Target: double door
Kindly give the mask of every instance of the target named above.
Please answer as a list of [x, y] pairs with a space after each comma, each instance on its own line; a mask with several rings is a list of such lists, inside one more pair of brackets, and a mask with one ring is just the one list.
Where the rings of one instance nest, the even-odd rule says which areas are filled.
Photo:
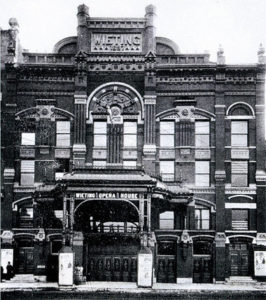
[[194, 256], [193, 259], [193, 282], [196, 283], [211, 283], [213, 282], [212, 267], [212, 263], [211, 256], [205, 255], [201, 255], [203, 256]]
[[174, 255], [157, 255], [156, 261], [157, 277], [157, 282], [168, 283], [175, 283], [176, 281], [176, 260]]
[[20, 247], [18, 250], [18, 261], [17, 272], [20, 274], [32, 274], [34, 271], [34, 264], [33, 247]]
[[230, 275], [233, 276], [249, 276], [250, 274], [250, 266], [249, 268], [250, 263], [249, 244], [247, 243], [232, 243], [234, 244], [230, 244], [229, 248], [230, 254]]
[[137, 255], [89, 255], [87, 262], [87, 281], [115, 281], [136, 282], [137, 278]]

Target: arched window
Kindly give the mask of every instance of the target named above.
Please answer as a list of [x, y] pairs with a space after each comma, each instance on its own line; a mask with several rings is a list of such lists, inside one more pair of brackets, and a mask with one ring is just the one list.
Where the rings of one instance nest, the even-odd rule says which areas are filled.
[[135, 168], [137, 164], [138, 129], [140, 124], [143, 123], [143, 102], [137, 91], [133, 88], [126, 84], [118, 82], [112, 82], [98, 87], [98, 88], [91, 93], [88, 100], [88, 118], [93, 127], [93, 153], [92, 157], [93, 161], [93, 166], [97, 167], [116, 166], [122, 166], [126, 168]]
[[[244, 102], [238, 102], [233, 104], [228, 108], [227, 113], [227, 119], [231, 120], [231, 146], [232, 150], [231, 154], [232, 158], [231, 165], [231, 185], [237, 187], [248, 186], [248, 169], [249, 171], [248, 150], [245, 152], [242, 151], [249, 146], [249, 120], [254, 117], [254, 111], [252, 107], [248, 104]], [[236, 154], [238, 153], [242, 153], [241, 157]], [[237, 151], [241, 147], [242, 152]]]

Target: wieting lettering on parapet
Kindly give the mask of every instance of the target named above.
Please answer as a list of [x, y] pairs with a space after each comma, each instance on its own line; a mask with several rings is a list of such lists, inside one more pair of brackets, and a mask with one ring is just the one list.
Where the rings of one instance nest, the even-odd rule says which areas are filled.
[[141, 34], [104, 34], [99, 33], [95, 34], [92, 34], [91, 39], [91, 51], [94, 52], [141, 52], [142, 50], [142, 38]]

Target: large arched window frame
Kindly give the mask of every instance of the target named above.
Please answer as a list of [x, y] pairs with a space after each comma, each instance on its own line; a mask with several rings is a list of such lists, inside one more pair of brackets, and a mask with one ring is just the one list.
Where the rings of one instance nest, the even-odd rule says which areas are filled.
[[91, 124], [93, 136], [92, 141], [92, 164], [94, 167], [119, 166], [127, 168], [136, 168], [138, 161], [137, 149], [139, 141], [138, 137], [139, 125], [143, 123], [143, 111], [144, 107], [142, 98], [134, 88], [126, 84], [119, 82], [111, 82], [100, 86], [92, 92], [88, 99], [87, 108], [87, 124]]
[[231, 156], [231, 186], [238, 187], [244, 187], [249, 185], [249, 148], [250, 120], [255, 119], [255, 114], [253, 109], [248, 103], [242, 102], [236, 102], [229, 106], [226, 113], [226, 120], [230, 120], [230, 134]]

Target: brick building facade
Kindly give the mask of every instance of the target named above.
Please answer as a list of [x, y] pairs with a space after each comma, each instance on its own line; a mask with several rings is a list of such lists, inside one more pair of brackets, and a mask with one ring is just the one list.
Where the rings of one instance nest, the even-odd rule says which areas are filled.
[[2, 89], [2, 263], [6, 263], [7, 258], [12, 259], [16, 274], [33, 274], [40, 279], [56, 281], [58, 269], [58, 251], [65, 245], [70, 246], [75, 254], [75, 264], [82, 266], [87, 281], [136, 281], [138, 273], [137, 256], [140, 250], [145, 248], [153, 254], [153, 282], [217, 282], [239, 277], [265, 280], [266, 226], [265, 112], [264, 106], [265, 64], [264, 48], [258, 50], [258, 63], [250, 65], [226, 65], [222, 48], [217, 51], [217, 62], [211, 62], [208, 54], [183, 54], [174, 42], [164, 37], [156, 37], [154, 24], [155, 8], [151, 5], [146, 8], [145, 18], [92, 18], [86, 5], [79, 5], [77, 36], [68, 37], [56, 43], [53, 53], [45, 54], [22, 51], [19, 40], [18, 24], [15, 19], [10, 19], [10, 29], [2, 31], [1, 53]]

